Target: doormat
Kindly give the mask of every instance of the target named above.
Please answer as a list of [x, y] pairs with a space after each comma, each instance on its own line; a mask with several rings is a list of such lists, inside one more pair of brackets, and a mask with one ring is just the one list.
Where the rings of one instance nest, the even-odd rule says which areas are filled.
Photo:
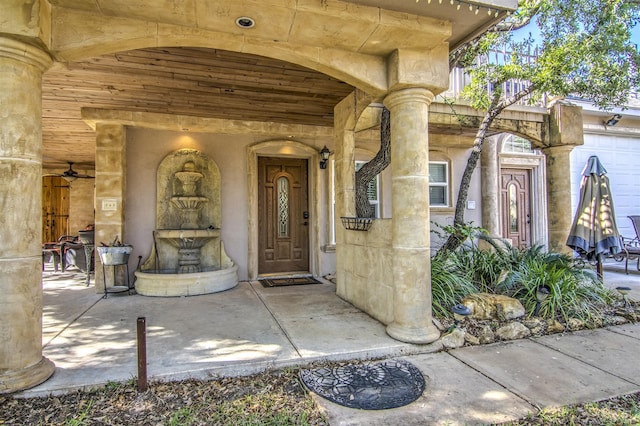
[[324, 367], [308, 370], [301, 370], [300, 374], [302, 382], [308, 389], [333, 402], [351, 408], [370, 410], [378, 410], [396, 408], [409, 404], [421, 396], [425, 388], [425, 380], [417, 367], [410, 363], [402, 360], [387, 360], [382, 362], [371, 362], [334, 367]]
[[295, 277], [293, 278], [284, 278], [264, 279], [260, 280], [264, 288], [265, 287], [274, 287], [285, 286], [298, 285], [319, 284], [323, 284], [317, 280], [312, 277]]

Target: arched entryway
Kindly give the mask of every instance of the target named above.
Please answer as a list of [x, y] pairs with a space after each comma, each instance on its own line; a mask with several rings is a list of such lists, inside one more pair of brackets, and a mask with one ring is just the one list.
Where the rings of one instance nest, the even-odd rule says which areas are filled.
[[532, 148], [531, 142], [521, 137], [510, 134], [505, 134], [500, 137], [498, 158], [499, 164], [499, 198], [500, 236], [511, 243], [514, 247], [525, 248], [537, 245], [547, 246], [546, 209], [546, 187], [544, 155]]

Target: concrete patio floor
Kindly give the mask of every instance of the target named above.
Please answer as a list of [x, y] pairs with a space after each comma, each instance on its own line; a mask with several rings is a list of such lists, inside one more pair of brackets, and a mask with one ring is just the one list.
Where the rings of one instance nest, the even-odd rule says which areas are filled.
[[[56, 364], [56, 372], [48, 381], [18, 395], [30, 397], [100, 385], [113, 381], [125, 381], [137, 377], [136, 340], [136, 320], [145, 316], [147, 325], [148, 376], [150, 380], [169, 380], [250, 374], [272, 368], [306, 365], [314, 361], [401, 357], [415, 364], [424, 375], [427, 385], [425, 393], [411, 405], [395, 409], [375, 411], [353, 410], [316, 397], [332, 425], [419, 424], [480, 424], [504, 422], [522, 417], [543, 407], [598, 400], [640, 391], [640, 368], [635, 361], [640, 350], [640, 324], [628, 324], [596, 330], [590, 330], [442, 351], [439, 343], [421, 346], [401, 343], [387, 336], [383, 325], [336, 296], [334, 285], [328, 282], [316, 285], [263, 288], [259, 282], [241, 282], [236, 288], [220, 293], [195, 297], [161, 298], [110, 294], [106, 300], [84, 285], [84, 276], [78, 272], [54, 273], [46, 270], [44, 278], [43, 354]], [[605, 284], [611, 287], [622, 285], [632, 287], [630, 298], [640, 300], [640, 272], [624, 273], [624, 265], [609, 262], [605, 266]]]

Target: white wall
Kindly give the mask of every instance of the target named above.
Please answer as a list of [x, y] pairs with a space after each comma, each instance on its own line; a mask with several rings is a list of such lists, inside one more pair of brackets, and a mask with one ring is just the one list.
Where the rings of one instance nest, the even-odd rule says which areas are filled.
[[607, 172], [611, 187], [618, 228], [621, 235], [631, 237], [635, 236], [631, 223], [627, 216], [640, 214], [640, 142], [637, 138], [592, 134], [585, 134], [583, 146], [576, 147], [571, 154], [572, 215], [575, 215], [580, 189], [581, 173], [590, 155], [597, 155]]

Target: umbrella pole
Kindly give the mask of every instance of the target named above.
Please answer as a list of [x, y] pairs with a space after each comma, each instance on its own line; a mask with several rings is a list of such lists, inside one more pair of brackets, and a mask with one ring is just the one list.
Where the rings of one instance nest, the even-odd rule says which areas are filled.
[[602, 254], [598, 254], [597, 257], [596, 266], [596, 270], [597, 276], [600, 280], [600, 281], [604, 282], [603, 277], [603, 269]]

